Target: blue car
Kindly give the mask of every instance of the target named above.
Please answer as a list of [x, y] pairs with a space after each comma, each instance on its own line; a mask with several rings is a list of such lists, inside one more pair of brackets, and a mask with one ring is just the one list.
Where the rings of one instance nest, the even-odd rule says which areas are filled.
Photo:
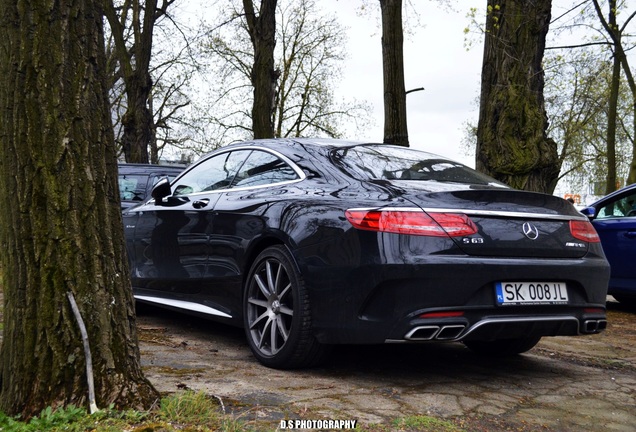
[[636, 306], [636, 184], [632, 184], [610, 194], [581, 211], [590, 218], [600, 237], [603, 248], [611, 267], [611, 275], [608, 293], [620, 302], [632, 306]]

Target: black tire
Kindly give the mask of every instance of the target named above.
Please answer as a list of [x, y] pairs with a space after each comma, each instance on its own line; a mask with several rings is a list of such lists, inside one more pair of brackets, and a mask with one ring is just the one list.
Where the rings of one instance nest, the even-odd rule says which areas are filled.
[[491, 341], [464, 341], [464, 344], [473, 351], [481, 355], [493, 357], [505, 357], [520, 354], [528, 351], [538, 344], [541, 339], [541, 335], [534, 337], [506, 339], [502, 339]]
[[323, 359], [326, 352], [325, 347], [318, 342], [311, 332], [312, 327], [310, 301], [304, 281], [287, 249], [283, 246], [273, 246], [264, 250], [257, 258], [251, 268], [245, 286], [243, 302], [244, 326], [249, 345], [255, 357], [265, 366], [280, 369], [288, 369], [313, 366], [317, 364]]

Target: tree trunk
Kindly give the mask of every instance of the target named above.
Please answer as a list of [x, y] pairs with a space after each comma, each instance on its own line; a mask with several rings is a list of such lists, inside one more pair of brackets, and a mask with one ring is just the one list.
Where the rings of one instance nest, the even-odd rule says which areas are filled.
[[608, 121], [607, 130], [607, 141], [606, 146], [607, 166], [605, 194], [609, 194], [617, 189], [616, 153], [616, 138], [617, 120], [618, 102], [620, 87], [620, 70], [621, 72], [620, 60], [615, 52], [613, 63], [613, 68], [610, 86], [610, 96], [608, 106], [608, 112], [607, 117]]
[[[627, 184], [631, 184], [636, 183], [636, 136], [632, 143], [632, 150], [631, 161], [627, 180]], [[636, 102], [634, 105], [633, 130], [636, 131]]]
[[124, 132], [122, 136], [122, 146], [126, 162], [133, 163], [150, 163], [148, 148], [154, 143], [154, 126], [153, 117], [148, 106], [149, 95], [152, 88], [152, 83], [149, 74], [137, 69], [131, 77], [130, 75], [126, 81], [127, 108], [126, 112], [122, 118], [122, 124]]
[[256, 14], [252, 0], [243, 0], [245, 14], [247, 26], [254, 51], [254, 62], [252, 70], [251, 79], [254, 90], [254, 97], [252, 111], [252, 126], [254, 138], [274, 138], [274, 130], [272, 120], [274, 105], [275, 88], [279, 74], [274, 68], [274, 55], [276, 27], [276, 10], [277, 0], [261, 0], [259, 15]]
[[547, 118], [544, 106], [544, 76], [542, 64], [546, 36], [550, 20], [551, 0], [541, 0], [530, 2], [518, 0], [488, 0], [488, 11], [482, 71], [479, 123], [478, 122], [476, 168], [516, 188], [550, 193], [554, 190], [558, 176], [558, 156], [556, 143], [547, 136]]
[[63, 2], [20, 2], [0, 0], [0, 22], [3, 33], [0, 44], [0, 157], [0, 256], [2, 260], [4, 301], [4, 332], [0, 370], [0, 410], [11, 415], [20, 414], [27, 418], [48, 406], [85, 405], [88, 398], [85, 354], [79, 328], [66, 295], [73, 293], [87, 327], [92, 358], [97, 406], [106, 407], [112, 403], [118, 408], [149, 408], [159, 395], [142, 374], [136, 333], [134, 307], [126, 262], [117, 182], [115, 149], [106, 86], [101, 0], [70, 0]]
[[384, 93], [384, 143], [409, 147], [407, 123], [406, 94], [404, 78], [403, 49], [402, 6], [402, 0], [380, 0], [382, 20], [382, 49]]

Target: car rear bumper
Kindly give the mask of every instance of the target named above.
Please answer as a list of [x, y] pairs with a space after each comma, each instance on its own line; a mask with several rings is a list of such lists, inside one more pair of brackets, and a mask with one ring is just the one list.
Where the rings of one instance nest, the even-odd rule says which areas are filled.
[[394, 339], [386, 339], [385, 342], [400, 342], [445, 341], [478, 340], [483, 341], [538, 336], [573, 336], [585, 334], [595, 334], [605, 330], [607, 323], [604, 310], [599, 309], [595, 312], [578, 314], [574, 311], [570, 314], [566, 313], [559, 315], [544, 315], [483, 317], [472, 323], [467, 320], [451, 322], [438, 322], [429, 320], [411, 321], [403, 331], [407, 332], [400, 337], [400, 331], [397, 332]]
[[[452, 257], [436, 257], [435, 262], [410, 265], [378, 265], [340, 270], [309, 269], [307, 279], [310, 290], [313, 326], [316, 337], [323, 343], [367, 343], [478, 340], [489, 340], [533, 336], [560, 336], [598, 333], [606, 328], [605, 306], [609, 268], [605, 259], [535, 259], [503, 260], [456, 256]], [[552, 305], [499, 306], [496, 301], [494, 283], [508, 280], [564, 282], [567, 286], [569, 299], [567, 304]]]

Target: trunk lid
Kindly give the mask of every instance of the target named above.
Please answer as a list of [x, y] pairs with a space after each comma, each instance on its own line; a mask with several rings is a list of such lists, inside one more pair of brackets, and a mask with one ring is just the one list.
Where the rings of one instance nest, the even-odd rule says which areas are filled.
[[[423, 182], [409, 182], [408, 189], [403, 187], [401, 196], [428, 213], [462, 213], [468, 215], [478, 228], [478, 233], [464, 237], [453, 237], [454, 242], [468, 255], [507, 257], [533, 257], [576, 258], [583, 257], [588, 251], [589, 243], [578, 239], [573, 236], [570, 229], [570, 220], [588, 220], [568, 202], [560, 198], [550, 195], [502, 188], [447, 190], [439, 185], [427, 185]], [[392, 182], [394, 186], [400, 186], [398, 182]]]

